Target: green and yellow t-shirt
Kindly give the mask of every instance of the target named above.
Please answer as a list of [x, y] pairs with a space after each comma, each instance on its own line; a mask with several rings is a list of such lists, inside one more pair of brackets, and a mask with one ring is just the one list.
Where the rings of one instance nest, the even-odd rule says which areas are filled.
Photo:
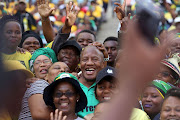
[[3, 60], [17, 60], [21, 62], [28, 70], [30, 69], [29, 66], [29, 61], [32, 55], [28, 52], [24, 53], [21, 53], [17, 51], [15, 53], [11, 54], [6, 54], [2, 53]]

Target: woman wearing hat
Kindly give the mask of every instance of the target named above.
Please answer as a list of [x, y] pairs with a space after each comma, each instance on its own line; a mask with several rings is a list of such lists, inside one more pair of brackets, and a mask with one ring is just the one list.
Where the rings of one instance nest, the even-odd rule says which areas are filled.
[[0, 120], [6, 120], [17, 119], [21, 109], [21, 102], [24, 94], [26, 90], [26, 80], [27, 78], [31, 78], [33, 77], [33, 73], [27, 69], [26, 68], [25, 66], [18, 61], [14, 60], [7, 60], [2, 62], [5, 70], [5, 72], [3, 72], [1, 77], [3, 81], [1, 83], [1, 89], [2, 87], [1, 94], [1, 104], [3, 108], [0, 109], [2, 110], [0, 113]]
[[35, 77], [42, 79], [46, 79], [45, 78], [48, 72], [49, 67], [54, 63], [57, 62], [57, 59], [55, 54], [53, 50], [49, 48], [40, 48], [36, 50], [33, 54], [30, 60], [30, 70], [34, 73]]
[[[65, 63], [61, 62], [55, 62], [49, 69], [47, 74], [44, 78], [36, 81], [30, 85], [30, 88], [27, 88], [27, 89], [24, 96], [22, 103], [22, 107], [21, 112], [19, 118], [19, 120], [30, 120], [34, 119], [49, 120], [49, 115], [52, 110], [53, 109], [48, 108], [44, 102], [43, 97], [43, 92], [46, 87], [51, 83], [55, 80], [54, 79], [59, 73], [64, 72], [69, 72], [69, 68], [68, 67]], [[40, 63], [43, 64], [45, 63]]]
[[21, 43], [20, 41], [19, 47], [20, 47], [27, 50], [32, 54], [36, 49], [43, 48], [43, 44], [42, 40], [39, 35], [39, 34], [36, 33], [32, 31], [27, 31], [23, 33], [22, 36]]
[[142, 96], [142, 103], [144, 110], [149, 116], [151, 120], [157, 120], [158, 117], [159, 119], [159, 114], [161, 109], [161, 105], [163, 100], [166, 93], [171, 87], [171, 86], [163, 81], [159, 80], [154, 80], [151, 84], [144, 89]]
[[[58, 75], [50, 85], [46, 87], [44, 91], [43, 98], [46, 104], [46, 105], [50, 106], [53, 110], [54, 112], [57, 108], [60, 111], [62, 111], [62, 117], [67, 116], [66, 119], [69, 120], [83, 120], [83, 119], [77, 116], [76, 113], [82, 110], [86, 107], [87, 103], [87, 99], [85, 94], [80, 86], [80, 85], [77, 78], [71, 74], [69, 73], [62, 73]], [[52, 117], [52, 114], [51, 115]]]
[[156, 79], [161, 80], [171, 85], [176, 86], [177, 86], [178, 80], [179, 82], [180, 71], [178, 63], [180, 61], [179, 54], [180, 53], [175, 53], [177, 54], [174, 54], [172, 58], [162, 60], [161, 62], [162, 64], [160, 68], [160, 72], [157, 74]]

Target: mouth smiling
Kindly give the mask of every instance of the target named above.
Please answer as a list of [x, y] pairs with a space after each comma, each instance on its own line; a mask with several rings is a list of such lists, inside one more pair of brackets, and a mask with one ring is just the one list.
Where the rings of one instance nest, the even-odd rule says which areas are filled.
[[144, 107], [147, 108], [151, 108], [153, 106], [150, 104], [145, 104]]
[[94, 74], [95, 70], [94, 68], [86, 68], [85, 70], [87, 75], [91, 75]]
[[112, 99], [110, 98], [112, 97], [103, 97], [103, 99], [107, 101]]

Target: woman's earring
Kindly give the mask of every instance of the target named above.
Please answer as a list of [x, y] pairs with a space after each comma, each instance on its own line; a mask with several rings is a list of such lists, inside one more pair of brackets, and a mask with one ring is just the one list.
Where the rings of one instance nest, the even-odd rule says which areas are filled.
[[79, 101], [77, 98], [77, 103]]

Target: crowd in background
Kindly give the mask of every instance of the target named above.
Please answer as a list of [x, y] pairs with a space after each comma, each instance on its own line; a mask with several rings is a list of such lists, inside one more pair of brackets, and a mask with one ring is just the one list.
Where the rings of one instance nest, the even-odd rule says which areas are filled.
[[[76, 0], [72, 1], [66, 0], [51, 0], [50, 2], [46, 0], [21, 0], [15, 1], [8, 0], [0, 2], [0, 65], [0, 73], [1, 77], [0, 82], [0, 120], [111, 120], [174, 120], [180, 120], [180, 17], [180, 1], [176, 0], [126, 0], [122, 1], [114, 0]], [[107, 9], [110, 4], [112, 5], [112, 17], [118, 18], [119, 26], [117, 36], [108, 36], [102, 43], [98, 41], [97, 35], [101, 28], [101, 24], [106, 24], [107, 20]], [[138, 11], [140, 5], [143, 15]]]

